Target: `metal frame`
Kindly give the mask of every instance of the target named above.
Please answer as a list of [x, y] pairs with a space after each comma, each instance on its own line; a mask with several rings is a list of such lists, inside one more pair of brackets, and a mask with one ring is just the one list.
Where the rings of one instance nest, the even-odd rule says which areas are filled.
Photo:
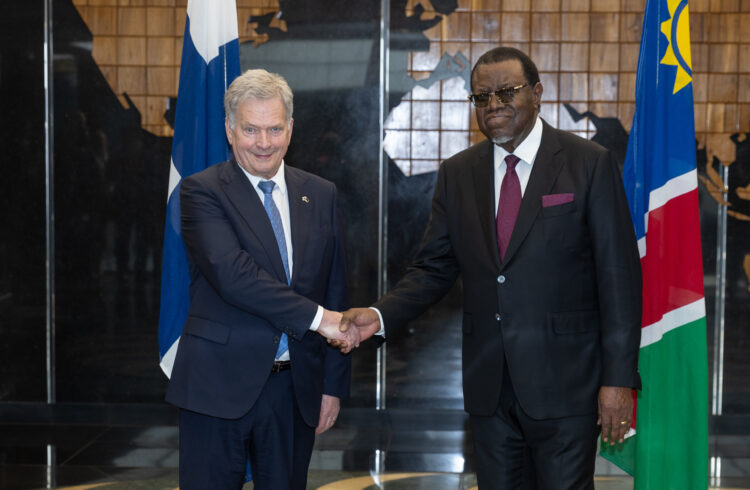
[[[717, 229], [715, 294], [714, 331], [713, 360], [713, 375], [711, 409], [711, 416], [721, 416], [723, 412], [723, 383], [724, 361], [725, 323], [726, 279], [726, 259], [728, 212], [727, 206], [718, 202], [717, 217]], [[721, 472], [721, 458], [717, 456], [710, 456], [710, 480], [716, 485], [720, 484]], [[728, 179], [729, 167], [722, 166], [721, 173], [724, 189], [728, 189]], [[718, 448], [715, 441], [712, 453], [718, 454]]]
[[[378, 248], [378, 297], [382, 296], [387, 290], [388, 198], [388, 164], [384, 148], [385, 132], [385, 121], [388, 115], [389, 79], [389, 63], [390, 49], [389, 42], [390, 20], [390, 0], [381, 0], [380, 35], [379, 45], [380, 49], [379, 72], [379, 181], [378, 197], [379, 201]], [[376, 408], [383, 411], [386, 407], [386, 345], [382, 343], [377, 352], [376, 375]]]
[[[377, 293], [379, 298], [387, 292], [388, 199], [388, 162], [384, 147], [385, 135], [385, 122], [388, 115], [389, 98], [390, 20], [390, 0], [381, 0], [379, 48], [379, 136], [379, 175], [378, 198], [378, 276]], [[387, 350], [385, 342], [377, 349], [376, 370], [376, 409], [380, 411], [386, 409], [386, 370]], [[386, 451], [376, 447], [374, 452], [371, 470], [377, 475], [385, 472], [385, 461]]]
[[[46, 232], [45, 255], [46, 303], [46, 398], [47, 404], [56, 404], [55, 337], [56, 330], [55, 317], [55, 235], [54, 231], [55, 219], [54, 192], [54, 116], [53, 65], [54, 61], [53, 36], [53, 5], [52, 0], [45, 0], [43, 18], [43, 77], [45, 116], [44, 132], [45, 144], [45, 222]], [[46, 448], [47, 464], [45, 475], [46, 483], [46, 488], [56, 488], [56, 447], [49, 443]]]

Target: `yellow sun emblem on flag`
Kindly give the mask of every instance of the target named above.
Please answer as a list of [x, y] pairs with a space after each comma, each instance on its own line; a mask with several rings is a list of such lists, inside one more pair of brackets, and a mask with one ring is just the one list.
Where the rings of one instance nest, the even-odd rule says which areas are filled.
[[669, 43], [664, 56], [661, 61], [661, 64], [672, 65], [677, 67], [673, 93], [676, 93], [692, 81], [689, 23], [688, 4], [688, 0], [667, 0], [668, 7], [671, 18], [661, 23], [661, 31], [668, 39]]

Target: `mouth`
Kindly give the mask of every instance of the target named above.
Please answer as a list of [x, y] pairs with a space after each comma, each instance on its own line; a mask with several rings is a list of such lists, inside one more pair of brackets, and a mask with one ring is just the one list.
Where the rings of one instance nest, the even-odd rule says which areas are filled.
[[496, 118], [509, 118], [513, 117], [514, 113], [510, 108], [506, 107], [504, 108], [498, 107], [493, 111], [487, 111], [485, 114], [487, 119]]
[[492, 113], [494, 114], [489, 114], [484, 118], [485, 124], [498, 125], [505, 125], [514, 117], [510, 114], [502, 113]]

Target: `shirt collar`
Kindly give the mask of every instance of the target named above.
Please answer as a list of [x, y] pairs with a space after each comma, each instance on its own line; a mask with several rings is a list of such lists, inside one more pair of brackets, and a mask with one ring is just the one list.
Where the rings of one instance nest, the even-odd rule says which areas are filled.
[[[541, 144], [543, 129], [542, 119], [537, 116], [534, 126], [531, 131], [527, 136], [515, 150], [513, 154], [517, 156], [523, 162], [532, 166]], [[494, 158], [496, 169], [501, 164], [509, 153], [499, 145], [494, 145]]]
[[257, 176], [253, 175], [248, 172], [238, 163], [237, 164], [249, 180], [254, 189], [258, 190], [258, 183], [262, 181], [269, 180], [273, 181], [279, 188], [283, 196], [287, 194], [287, 188], [285, 180], [285, 164], [283, 160], [276, 174], [271, 179], [267, 179]]

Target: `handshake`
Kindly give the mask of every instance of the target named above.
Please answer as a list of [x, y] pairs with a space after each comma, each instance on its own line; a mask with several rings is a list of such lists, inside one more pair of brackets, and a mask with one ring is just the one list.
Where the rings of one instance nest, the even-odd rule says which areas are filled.
[[337, 348], [344, 354], [359, 346], [360, 342], [366, 340], [371, 337], [381, 329], [379, 314], [371, 308], [352, 308], [342, 313], [325, 310], [317, 332], [326, 337], [329, 344]]

